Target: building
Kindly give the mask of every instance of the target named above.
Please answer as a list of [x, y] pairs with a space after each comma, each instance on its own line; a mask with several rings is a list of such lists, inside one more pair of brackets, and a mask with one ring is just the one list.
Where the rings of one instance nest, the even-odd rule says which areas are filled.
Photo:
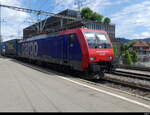
[[88, 21], [82, 21], [83, 26], [81, 27], [85, 28], [94, 29], [100, 30], [104, 30], [107, 31], [108, 34], [112, 42], [116, 42], [115, 33], [115, 25], [113, 24], [102, 24], [98, 22]]
[[150, 43], [145, 41], [137, 41], [133, 46], [133, 50], [135, 50], [138, 54], [138, 58], [139, 58], [141, 62], [145, 62], [150, 61]]
[[[48, 17], [47, 19], [40, 21], [42, 22], [36, 23], [28, 27], [23, 30], [23, 39], [27, 39], [38, 34], [47, 33], [47, 32], [51, 33], [49, 32], [53, 33], [54, 32], [63, 30], [63, 28], [62, 27], [68, 23], [73, 21], [75, 20], [69, 19], [64, 19], [56, 17], [50, 16], [52, 17]], [[69, 9], [66, 10], [61, 12], [56, 15], [60, 15], [73, 17], [78, 19], [79, 17], [80, 19], [79, 12], [74, 10], [67, 10]]]
[[38, 23], [32, 25], [28, 27], [23, 30], [23, 39], [28, 39], [33, 36], [44, 33], [44, 34], [47, 33], [53, 33], [69, 29], [76, 28], [85, 28], [94, 29], [103, 30], [107, 31], [109, 36], [111, 40], [111, 41], [115, 41], [115, 25], [113, 24], [102, 24], [97, 22], [89, 21], [81, 19], [81, 17], [80, 12], [75, 10], [71, 10], [67, 9], [68, 10], [65, 10], [57, 14], [58, 15], [68, 16], [73, 17], [80, 20], [76, 21], [72, 19], [66, 19], [55, 17], [50, 17]]

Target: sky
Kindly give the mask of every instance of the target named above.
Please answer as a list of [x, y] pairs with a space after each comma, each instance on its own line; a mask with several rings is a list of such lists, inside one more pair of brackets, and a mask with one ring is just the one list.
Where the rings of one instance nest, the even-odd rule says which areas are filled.
[[[94, 11], [103, 15], [103, 16], [111, 18], [112, 22], [112, 23], [116, 25], [116, 37], [121, 37], [129, 39], [137, 39], [150, 38], [150, 0], [80, 0], [83, 1], [83, 7], [88, 7], [92, 9]], [[1, 28], [4, 41], [10, 39], [18, 38], [22, 36], [22, 29], [32, 24], [37, 21], [37, 17], [36, 15], [12, 10], [5, 8], [1, 8], [1, 20], [2, 26]], [[46, 11], [53, 13], [57, 13], [63, 10], [68, 9], [73, 9], [77, 10], [77, 5], [76, 7], [75, 3], [77, 0], [0, 0], [1, 4], [6, 5], [8, 5], [20, 7]], [[45, 17], [40, 17], [43, 18], [47, 18]]]

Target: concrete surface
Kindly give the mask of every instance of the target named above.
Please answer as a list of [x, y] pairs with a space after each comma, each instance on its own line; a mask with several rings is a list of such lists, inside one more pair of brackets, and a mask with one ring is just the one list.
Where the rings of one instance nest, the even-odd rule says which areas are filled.
[[[29, 64], [23, 64], [17, 61], [9, 59], [4, 59], [0, 58], [0, 112], [150, 112], [150, 109], [146, 108], [147, 107], [140, 106], [106, 94], [91, 89], [68, 81], [63, 79], [60, 79], [61, 76], [60, 76], [54, 72], [49, 73], [43, 72], [41, 72], [33, 68], [26, 66]], [[142, 101], [137, 99], [137, 100], [142, 102], [148, 104], [149, 102]], [[122, 95], [127, 97], [129, 98], [131, 97], [123, 94]], [[104, 88], [98, 87], [100, 89], [104, 90]], [[134, 100], [134, 96], [130, 98]], [[71, 79], [77, 79], [75, 78], [68, 78]], [[62, 76], [65, 77], [67, 76]]]

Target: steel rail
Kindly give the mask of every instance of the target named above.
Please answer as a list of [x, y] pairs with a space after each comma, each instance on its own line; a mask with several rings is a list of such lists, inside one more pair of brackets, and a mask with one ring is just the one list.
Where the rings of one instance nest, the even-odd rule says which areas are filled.
[[133, 66], [123, 65], [119, 65], [118, 64], [119, 68], [126, 69], [138, 70], [142, 71], [146, 71], [150, 72], [150, 67], [143, 67]]
[[123, 71], [119, 70], [117, 70], [111, 74], [118, 75], [120, 75], [124, 77], [135, 78], [137, 79], [150, 81], [150, 75], [140, 73], [128, 72]]
[[141, 84], [137, 84], [132, 82], [129, 82], [117, 79], [108, 77], [105, 77], [100, 79], [110, 82], [114, 82], [113, 83], [125, 86], [130, 87], [134, 89], [138, 89], [143, 91], [150, 92], [150, 86], [146, 86]]

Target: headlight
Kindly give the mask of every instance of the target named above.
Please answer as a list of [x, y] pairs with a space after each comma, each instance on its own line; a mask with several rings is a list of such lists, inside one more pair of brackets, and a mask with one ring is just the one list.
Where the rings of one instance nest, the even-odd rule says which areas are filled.
[[109, 56], [109, 59], [112, 60], [114, 58], [111, 56]]
[[95, 57], [91, 57], [90, 60], [91, 61], [93, 61], [97, 59]]

